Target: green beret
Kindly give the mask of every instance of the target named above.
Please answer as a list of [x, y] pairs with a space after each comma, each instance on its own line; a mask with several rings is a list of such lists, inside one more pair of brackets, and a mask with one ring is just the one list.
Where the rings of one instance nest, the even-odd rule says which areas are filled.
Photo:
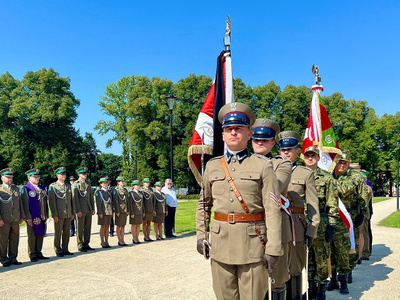
[[27, 177], [35, 175], [41, 175], [38, 173], [40, 173], [39, 169], [31, 169], [27, 171], [24, 173], [28, 176]]
[[145, 178], [144, 180], [143, 178], [143, 182], [150, 182], [149, 178]]
[[237, 102], [232, 102], [224, 105], [219, 111], [218, 118], [223, 127], [232, 126], [252, 126], [255, 121], [255, 117], [254, 113], [249, 106], [245, 104]]
[[305, 154], [308, 152], [313, 152], [317, 154], [318, 156], [319, 154], [319, 150], [318, 148], [314, 146], [309, 146], [311, 147], [307, 147], [304, 151], [304, 155]]
[[138, 180], [134, 180], [132, 183], [132, 185], [140, 185], [140, 181]]
[[62, 173], [66, 173], [66, 168], [64, 167], [60, 167], [56, 169], [55, 172], [56, 175]]
[[0, 172], [1, 176], [6, 176], [13, 177], [14, 171], [13, 169], [9, 168], [5, 168], [6, 169], [2, 169]]
[[87, 168], [85, 167], [80, 167], [82, 168], [78, 168], [76, 171], [77, 174], [87, 173]]
[[162, 183], [159, 181], [155, 183], [155, 186], [162, 186]]

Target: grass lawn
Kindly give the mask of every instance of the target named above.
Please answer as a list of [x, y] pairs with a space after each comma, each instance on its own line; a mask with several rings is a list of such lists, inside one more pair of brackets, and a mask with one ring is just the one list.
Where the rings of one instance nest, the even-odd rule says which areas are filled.
[[178, 205], [175, 217], [175, 230], [177, 234], [187, 234], [196, 232], [196, 212], [198, 200], [190, 200], [186, 201], [184, 200], [178, 202]]
[[396, 228], [400, 228], [400, 211], [396, 211], [386, 218], [379, 223], [380, 226], [392, 227]]
[[387, 200], [392, 199], [389, 197], [373, 197], [372, 202], [372, 203], [376, 203]]

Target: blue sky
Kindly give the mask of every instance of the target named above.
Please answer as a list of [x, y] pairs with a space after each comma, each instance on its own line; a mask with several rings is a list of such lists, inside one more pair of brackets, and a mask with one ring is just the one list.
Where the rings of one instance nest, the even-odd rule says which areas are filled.
[[176, 82], [192, 73], [214, 77], [216, 65], [216, 57], [223, 48], [223, 38], [227, 13], [232, 17], [232, 56], [233, 76], [242, 78], [245, 83], [252, 86], [263, 85], [273, 80], [283, 89], [287, 84], [312, 86], [313, 82], [312, 64], [319, 64], [325, 96], [340, 91], [346, 99], [366, 100], [380, 117], [385, 113], [394, 114], [400, 110], [399, 90], [400, 80], [400, 40], [398, 36], [400, 29], [400, 0], [375, 1], [159, 1], [1, 1], [0, 6], [0, 75], [7, 71], [17, 79], [22, 79], [26, 72], [51, 67], [62, 76], [71, 78], [71, 90], [81, 102], [75, 126], [83, 133], [92, 132], [101, 151], [120, 154], [121, 148], [118, 144], [109, 149], [104, 148], [107, 136], [100, 136], [92, 129], [100, 119], [106, 119], [98, 105], [107, 85], [125, 76], [136, 75], [158, 76]]

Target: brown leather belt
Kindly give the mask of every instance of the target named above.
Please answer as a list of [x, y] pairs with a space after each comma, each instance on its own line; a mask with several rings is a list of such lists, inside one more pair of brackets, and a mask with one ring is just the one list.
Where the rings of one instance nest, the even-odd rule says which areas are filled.
[[300, 208], [291, 206], [290, 209], [292, 213], [300, 214], [304, 214], [305, 209], [304, 208]]
[[252, 213], [242, 214], [237, 214], [233, 213], [227, 214], [214, 213], [214, 220], [228, 222], [228, 223], [233, 224], [239, 222], [250, 222], [265, 220], [264, 213], [250, 214]]

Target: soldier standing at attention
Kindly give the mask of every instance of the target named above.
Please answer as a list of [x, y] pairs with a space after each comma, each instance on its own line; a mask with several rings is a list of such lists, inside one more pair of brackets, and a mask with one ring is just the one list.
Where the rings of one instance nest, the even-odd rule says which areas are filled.
[[[275, 174], [278, 180], [280, 193], [286, 197], [287, 197], [287, 188], [290, 180], [292, 164], [290, 160], [285, 157], [279, 155], [273, 156], [271, 151], [275, 144], [275, 137], [280, 131], [278, 124], [268, 119], [257, 119], [252, 128], [252, 146], [255, 153], [262, 155], [271, 160]], [[289, 279], [288, 264], [289, 245], [292, 240], [292, 233], [289, 215], [283, 210], [283, 209], [281, 210], [282, 220], [282, 247], [284, 254], [280, 258], [277, 266], [272, 272], [271, 276], [274, 280], [272, 287], [273, 299], [280, 300], [286, 300], [286, 283]]]
[[[76, 227], [76, 217], [74, 214], [74, 217], [71, 221], [70, 231], [70, 235], [71, 237], [75, 235], [76, 231], [75, 229]], [[76, 179], [74, 176], [70, 176], [69, 179], [69, 181], [71, 186], [71, 188], [74, 183], [75, 183]]]
[[306, 264], [306, 247], [311, 247], [312, 239], [316, 237], [318, 227], [320, 220], [317, 191], [316, 190], [314, 175], [312, 170], [306, 167], [296, 165], [296, 158], [299, 153], [298, 143], [301, 139], [300, 135], [292, 131], [283, 131], [278, 136], [280, 151], [280, 155], [287, 157], [292, 163], [292, 173], [290, 183], [288, 187], [288, 198], [290, 202], [290, 209], [293, 215], [295, 234], [295, 243], [290, 243], [289, 254], [289, 272], [291, 277], [287, 284], [289, 299], [300, 299], [302, 295], [302, 282], [301, 273]]
[[[309, 299], [313, 299], [322, 300], [326, 299], [325, 287], [328, 282], [328, 269], [327, 260], [330, 256], [330, 249], [329, 244], [333, 239], [337, 222], [339, 218], [338, 203], [338, 194], [334, 179], [330, 173], [319, 168], [318, 163], [320, 157], [318, 148], [312, 146], [305, 149], [304, 156], [304, 160], [307, 167], [314, 171], [315, 180], [319, 203], [320, 219], [320, 223], [318, 227], [316, 240], [314, 239], [310, 248], [308, 277], [309, 281]], [[307, 296], [303, 294], [303, 300]]]
[[161, 191], [162, 189], [162, 183], [160, 182], [156, 182], [155, 185], [156, 190], [154, 193], [154, 201], [155, 199], [153, 219], [154, 225], [154, 232], [157, 240], [165, 239], [163, 237], [163, 233], [162, 226], [164, 222], [165, 218], [165, 215], [169, 213], [167, 212], [166, 207], [166, 198], [165, 194]]
[[50, 259], [43, 256], [42, 251], [44, 235], [46, 234], [46, 224], [48, 217], [48, 201], [45, 187], [39, 184], [40, 177], [38, 169], [32, 169], [25, 172], [29, 182], [22, 188], [21, 193], [24, 211], [28, 225], [27, 227], [28, 243], [28, 252], [31, 262], [36, 262], [40, 259]]
[[55, 170], [55, 174], [58, 180], [50, 185], [48, 194], [49, 200], [49, 204], [54, 222], [54, 247], [57, 257], [62, 257], [65, 255], [73, 255], [73, 253], [69, 252], [68, 248], [70, 236], [70, 228], [71, 220], [73, 220], [72, 193], [70, 184], [65, 182], [66, 178], [66, 171], [65, 167], [60, 167]]
[[140, 244], [139, 237], [140, 229], [140, 225], [143, 221], [144, 212], [143, 201], [143, 195], [140, 191], [140, 180], [133, 180], [133, 188], [128, 197], [129, 201], [128, 208], [130, 216], [131, 231], [133, 239], [132, 242], [135, 244]]
[[361, 235], [364, 241], [364, 245], [362, 251], [362, 255], [361, 260], [369, 260], [369, 258], [372, 252], [372, 235], [371, 224], [370, 220], [373, 213], [372, 200], [373, 196], [373, 192], [371, 183], [367, 180], [368, 174], [369, 173], [365, 170], [360, 170], [360, 173], [366, 177], [366, 182], [368, 193], [368, 199], [366, 204], [367, 210], [364, 221], [362, 224], [361, 229]]
[[112, 195], [113, 199], [113, 203], [115, 214], [115, 225], [117, 226], [117, 230], [118, 246], [128, 246], [124, 241], [125, 226], [126, 226], [128, 211], [128, 192], [125, 187], [125, 180], [123, 176], [116, 177], [117, 185], [113, 191]]
[[[349, 294], [347, 283], [352, 283], [352, 275], [351, 271], [356, 265], [358, 258], [358, 252], [359, 228], [363, 221], [366, 210], [367, 189], [364, 176], [350, 167], [351, 159], [349, 151], [342, 151], [342, 155], [333, 172], [333, 176], [336, 181], [339, 197], [349, 213], [353, 222], [356, 248], [354, 253], [349, 254], [350, 248], [350, 236], [349, 231], [343, 221], [338, 222], [335, 235], [331, 244], [332, 276], [331, 280], [326, 289], [329, 291], [338, 288], [338, 280], [340, 283], [340, 288], [339, 292], [342, 294]], [[338, 275], [336, 278], [336, 271]]]
[[91, 231], [92, 216], [95, 212], [94, 205], [94, 200], [90, 182], [87, 181], [87, 169], [83, 167], [76, 170], [79, 178], [72, 186], [72, 191], [73, 203], [74, 211], [77, 217], [77, 244], [79, 252], [86, 252], [89, 250], [96, 250], [89, 246]]
[[223, 106], [219, 113], [219, 119], [223, 127], [222, 139], [227, 144], [227, 151], [224, 156], [213, 158], [206, 165], [202, 195], [198, 203], [196, 220], [197, 226], [197, 251], [203, 255], [203, 242], [208, 229], [212, 206], [214, 211], [214, 217], [211, 230], [211, 268], [213, 280], [213, 288], [217, 299], [263, 299], [267, 291], [268, 273], [276, 267], [279, 257], [283, 254], [281, 242], [282, 232], [278, 181], [275, 175], [271, 161], [262, 156], [255, 154], [250, 154], [247, 149], [247, 144], [252, 134], [250, 127], [254, 124], [255, 118], [254, 113], [247, 105], [240, 103], [230, 103]]
[[11, 265], [19, 265], [23, 263], [17, 261], [18, 250], [20, 231], [19, 226], [25, 218], [22, 206], [22, 201], [18, 187], [13, 183], [14, 170], [7, 168], [0, 171], [2, 183], [0, 186], [0, 261], [4, 267], [8, 267]]
[[98, 225], [100, 225], [100, 236], [101, 244], [102, 248], [111, 248], [108, 242], [108, 237], [109, 227], [111, 222], [111, 218], [113, 213], [113, 206], [112, 197], [108, 189], [110, 182], [108, 176], [102, 177], [99, 181], [101, 188], [96, 191], [95, 196], [95, 200], [97, 209], [98, 221]]
[[150, 238], [151, 222], [153, 220], [154, 206], [154, 198], [153, 191], [149, 188], [150, 186], [150, 182], [149, 178], [145, 178], [143, 181], [143, 186], [142, 193], [144, 198], [143, 199], [144, 208], [145, 214], [143, 220], [143, 227], [144, 241], [149, 242], [153, 240]]

